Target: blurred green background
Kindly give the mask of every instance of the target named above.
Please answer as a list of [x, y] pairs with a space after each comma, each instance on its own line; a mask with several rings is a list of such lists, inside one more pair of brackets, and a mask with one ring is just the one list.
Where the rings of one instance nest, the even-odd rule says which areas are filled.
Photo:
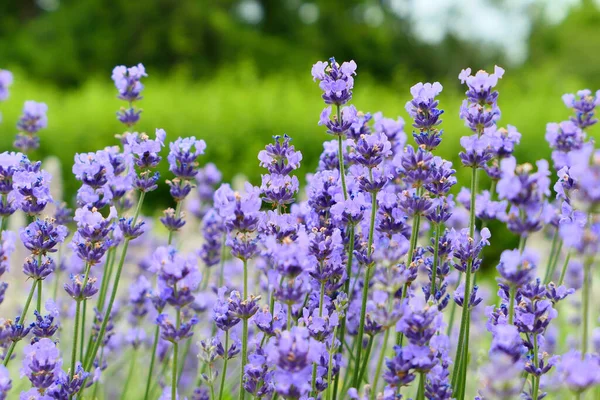
[[[41, 148], [36, 156], [59, 155], [65, 174], [69, 176], [74, 152], [92, 151], [115, 143], [114, 135], [123, 131], [114, 114], [123, 103], [117, 99], [110, 75], [114, 65], [144, 63], [150, 76], [145, 79], [142, 120], [137, 129], [152, 133], [157, 126], [166, 129], [169, 138], [192, 135], [205, 139], [209, 147], [206, 159], [215, 162], [227, 180], [240, 171], [257, 183], [261, 172], [255, 155], [273, 135], [288, 133], [305, 156], [302, 174], [314, 170], [324, 140], [330, 139], [317, 123], [323, 105], [317, 85], [311, 81], [310, 68], [315, 61], [334, 56], [339, 60], [355, 59], [359, 67], [353, 103], [362, 111], [383, 111], [387, 117], [401, 116], [409, 121], [403, 106], [410, 97], [408, 88], [418, 81], [440, 81], [444, 86], [440, 104], [446, 111], [444, 122], [445, 138], [439, 152], [445, 157], [456, 161], [460, 136], [468, 133], [457, 116], [463, 93], [456, 75], [464, 68], [492, 68], [495, 63], [507, 69], [500, 86], [501, 125], [514, 124], [524, 136], [516, 155], [524, 162], [550, 155], [544, 137], [546, 122], [565, 120], [569, 114], [559, 98], [563, 93], [600, 88], [600, 2], [573, 0], [468, 0], [384, 0], [380, 1], [282, 0], [85, 0], [7, 0], [0, 3], [0, 68], [12, 70], [16, 78], [8, 101], [1, 103], [0, 150], [9, 150], [16, 132], [15, 125], [25, 100], [43, 101], [49, 105], [49, 127], [41, 132]], [[78, 183], [66, 177], [67, 200], [72, 199]], [[156, 209], [171, 203], [168, 196], [153, 195]]]

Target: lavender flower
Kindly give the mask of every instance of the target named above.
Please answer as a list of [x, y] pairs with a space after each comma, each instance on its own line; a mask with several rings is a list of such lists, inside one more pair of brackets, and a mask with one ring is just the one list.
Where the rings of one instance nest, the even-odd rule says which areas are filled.
[[563, 355], [557, 366], [557, 371], [560, 378], [564, 385], [575, 393], [581, 393], [593, 386], [600, 384], [600, 370], [598, 367], [600, 361], [596, 355], [586, 354], [583, 358], [579, 352], [573, 350]]
[[327, 62], [319, 61], [313, 65], [311, 72], [314, 81], [320, 81], [319, 86], [323, 91], [323, 98], [326, 104], [332, 104], [341, 105], [346, 103], [351, 99], [354, 82], [353, 76], [356, 75], [357, 64], [353, 61], [345, 62], [340, 66], [333, 57]]
[[575, 116], [571, 117], [571, 121], [582, 129], [584, 129], [595, 124], [599, 120], [595, 116], [595, 109], [600, 103], [600, 90], [595, 93], [587, 89], [578, 91], [576, 94], [566, 94], [562, 96], [562, 100], [567, 107], [573, 109]]
[[46, 127], [48, 123], [47, 114], [48, 108], [46, 104], [33, 101], [26, 101], [24, 107], [22, 115], [17, 123], [17, 128], [19, 132], [14, 143], [14, 147], [25, 153], [38, 148], [40, 139], [36, 135], [38, 131]]
[[422, 145], [431, 150], [438, 146], [441, 142], [441, 138], [442, 132], [435, 127], [442, 123], [440, 117], [444, 111], [437, 108], [440, 102], [434, 99], [442, 90], [442, 85], [438, 82], [432, 83], [418, 83], [411, 88], [412, 100], [406, 103], [405, 109], [414, 120], [413, 127], [419, 130], [413, 134], [418, 145]]
[[175, 343], [180, 341], [193, 335], [193, 326], [197, 324], [199, 320], [195, 317], [192, 317], [189, 321], [185, 322], [181, 322], [180, 326], [176, 327], [168, 318], [167, 314], [162, 314], [157, 317], [156, 323], [160, 326], [161, 330], [161, 338], [170, 342]]
[[522, 286], [532, 280], [535, 274], [538, 257], [531, 250], [526, 249], [522, 252], [517, 249], [512, 250], [505, 250], [500, 257], [500, 262], [497, 269], [503, 279], [504, 283], [518, 287]]
[[62, 361], [59, 350], [56, 346], [53, 341], [47, 338], [42, 338], [37, 342], [26, 346], [24, 350], [25, 355], [22, 366], [21, 373], [29, 378], [33, 386], [39, 389], [46, 389], [54, 383], [61, 369]]
[[299, 168], [302, 157], [301, 152], [295, 150], [294, 146], [290, 144], [291, 139], [287, 134], [282, 137], [280, 136], [273, 136], [274, 142], [275, 143], [266, 145], [265, 149], [259, 152], [258, 157], [261, 167], [268, 169], [269, 173], [272, 174], [286, 175]]
[[119, 93], [118, 98], [130, 103], [128, 109], [123, 108], [116, 114], [119, 121], [129, 127], [133, 126], [140, 119], [141, 110], [135, 109], [131, 103], [142, 99], [141, 92], [144, 87], [140, 80], [147, 75], [144, 67], [141, 63], [128, 68], [124, 66], [116, 66], [112, 72], [112, 79]]
[[285, 331], [268, 343], [266, 350], [267, 360], [275, 366], [273, 377], [276, 393], [286, 399], [296, 399], [307, 394], [311, 390], [312, 363], [318, 361], [323, 349], [323, 345], [310, 337], [307, 329], [302, 327], [294, 327], [289, 331]]
[[5, 272], [9, 270], [10, 264], [10, 255], [14, 252], [15, 248], [15, 236], [13, 232], [9, 231], [2, 231], [0, 234], [0, 276], [2, 276]]
[[7, 397], [8, 392], [11, 390], [12, 386], [12, 380], [10, 379], [10, 375], [8, 370], [4, 365], [0, 365], [0, 400], [5, 400]]
[[0, 101], [5, 101], [8, 97], [9, 95], [8, 88], [12, 85], [13, 81], [13, 75], [10, 71], [6, 70], [0, 70]]
[[25, 247], [35, 255], [44, 255], [57, 251], [56, 245], [63, 242], [67, 234], [67, 230], [65, 226], [55, 224], [53, 220], [47, 219], [43, 220], [37, 219], [25, 228], [20, 230], [20, 237]]
[[170, 151], [167, 159], [169, 163], [169, 170], [177, 177], [173, 180], [168, 182], [171, 189], [171, 195], [177, 201], [181, 201], [191, 192], [192, 184], [190, 181], [195, 178], [198, 173], [198, 165], [197, 158], [201, 155], [203, 155], [206, 148], [206, 143], [202, 140], [198, 140], [194, 137], [183, 138], [185, 139], [180, 138], [170, 144]]
[[46, 205], [53, 202], [49, 187], [51, 179], [50, 174], [45, 171], [40, 169], [40, 162], [33, 164], [21, 164], [25, 167], [15, 172], [13, 176], [14, 197], [12, 197], [14, 204], [24, 212], [30, 215], [35, 215], [39, 214], [45, 209]]

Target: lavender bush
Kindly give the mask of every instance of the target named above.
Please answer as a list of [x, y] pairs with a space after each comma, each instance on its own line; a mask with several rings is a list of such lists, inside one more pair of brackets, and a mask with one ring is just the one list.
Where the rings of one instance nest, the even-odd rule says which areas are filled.
[[[520, 165], [512, 154], [522, 136], [514, 126], [501, 127], [498, 84], [505, 71], [497, 66], [493, 72], [462, 70], [458, 79], [467, 86], [460, 114], [467, 134], [461, 138], [460, 167], [434, 154], [443, 138], [440, 82], [413, 85], [405, 108], [413, 122], [360, 112], [351, 104], [357, 65], [352, 61], [339, 64], [333, 59], [313, 64], [312, 75], [321, 90], [325, 106], [318, 122], [333, 139], [325, 142], [317, 170], [307, 176], [304, 191], [296, 174], [303, 157], [287, 135], [277, 136], [257, 156], [265, 172], [259, 185], [222, 183], [218, 167], [203, 160], [206, 143], [192, 136], [168, 142], [169, 188], [173, 206], [159, 217], [142, 215], [144, 200], [163, 183], [156, 169], [163, 161], [167, 132], [158, 128], [153, 136], [135, 131], [146, 74], [144, 66], [116, 67], [111, 75], [124, 106], [116, 115], [125, 130], [114, 147], [74, 155], [73, 175], [81, 183], [72, 212], [57, 195], [45, 162], [35, 161], [41, 130], [47, 126], [47, 105], [29, 100], [17, 125], [16, 150], [0, 153], [0, 277], [19, 264], [23, 273], [0, 283], [0, 303], [7, 299], [0, 331], [0, 399], [233, 399], [428, 399], [597, 398], [600, 381], [600, 330], [593, 329], [598, 316], [592, 291], [596, 255], [600, 249], [600, 153], [585, 131], [594, 124], [600, 93], [584, 90], [562, 97], [573, 116], [567, 121], [548, 124], [546, 138], [552, 150], [552, 160]], [[518, 248], [503, 250], [497, 265], [497, 297], [493, 296], [482, 272], [484, 248], [494, 245], [489, 223], [504, 224], [518, 239]], [[12, 74], [0, 70], [0, 100], [7, 100]], [[470, 180], [459, 190], [455, 167], [470, 171]], [[412, 131], [410, 143], [404, 129]]]

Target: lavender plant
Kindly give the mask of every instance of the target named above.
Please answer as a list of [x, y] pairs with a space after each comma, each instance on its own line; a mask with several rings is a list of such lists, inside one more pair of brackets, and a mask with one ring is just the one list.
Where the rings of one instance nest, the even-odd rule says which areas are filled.
[[[0, 283], [0, 304], [9, 294], [15, 319], [3, 319], [0, 328], [0, 399], [83, 399], [87, 398], [223, 400], [227, 398], [361, 400], [435, 399], [594, 398], [600, 385], [599, 329], [592, 331], [598, 316], [592, 285], [600, 239], [600, 152], [587, 132], [595, 123], [600, 94], [585, 90], [562, 97], [572, 114], [565, 122], [548, 124], [546, 138], [552, 151], [551, 162], [519, 163], [513, 153], [522, 136], [515, 126], [500, 127], [499, 82], [505, 71], [497, 66], [493, 72], [462, 70], [458, 79], [468, 87], [459, 113], [468, 134], [461, 138], [460, 166], [471, 172], [468, 187], [458, 187], [457, 166], [434, 153], [448, 138], [443, 129], [440, 82], [414, 84], [405, 107], [411, 121], [358, 111], [351, 103], [357, 70], [354, 60], [340, 64], [333, 58], [315, 63], [311, 72], [326, 105], [317, 123], [335, 138], [324, 143], [317, 170], [307, 176], [304, 190], [296, 173], [304, 157], [288, 135], [277, 136], [258, 153], [258, 164], [265, 169], [260, 185], [224, 183], [216, 164], [202, 162], [207, 143], [194, 137], [179, 137], [168, 144], [169, 193], [173, 205], [159, 217], [144, 214], [144, 200], [162, 184], [158, 171], [168, 134], [157, 128], [155, 138], [134, 129], [140, 117], [145, 66], [115, 67], [112, 76], [120, 99], [128, 104], [116, 113], [125, 130], [113, 147], [74, 155], [73, 173], [79, 184], [73, 213], [51, 194], [51, 176], [29, 152], [38, 148], [47, 122], [45, 104], [27, 101], [13, 150], [0, 153], [0, 277], [5, 280], [10, 266], [21, 263], [24, 279]], [[497, 262], [485, 255], [503, 225], [519, 246], [500, 250]], [[0, 100], [6, 100], [13, 75], [0, 70]], [[497, 296], [492, 296], [484, 269], [497, 271]], [[25, 222], [17, 234], [9, 229], [21, 213]], [[575, 317], [581, 328], [571, 333], [566, 322]], [[30, 288], [24, 303], [18, 293], [23, 284]], [[21, 363], [21, 380], [16, 379], [15, 365]], [[55, 290], [43, 290], [51, 279]]]

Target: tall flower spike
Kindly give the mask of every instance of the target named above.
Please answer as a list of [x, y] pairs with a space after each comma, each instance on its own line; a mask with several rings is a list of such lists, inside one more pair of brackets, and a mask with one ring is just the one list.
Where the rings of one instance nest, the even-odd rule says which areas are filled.
[[60, 352], [52, 340], [43, 337], [41, 340], [33, 344], [26, 346], [24, 350], [25, 356], [23, 360], [23, 365], [21, 371], [22, 374], [28, 377], [34, 387], [43, 390], [49, 388], [55, 381], [61, 370], [62, 360], [60, 356]]
[[435, 128], [442, 122], [440, 118], [444, 111], [437, 108], [440, 102], [434, 98], [442, 92], [442, 85], [438, 82], [432, 83], [419, 83], [413, 86], [410, 91], [413, 98], [411, 101], [407, 102], [405, 108], [414, 121], [413, 125], [418, 131], [412, 133], [418, 145], [423, 145], [429, 150], [436, 148], [441, 142], [442, 131]]
[[352, 60], [344, 63], [340, 66], [332, 56], [328, 62], [320, 61], [313, 65], [311, 72], [314, 81], [319, 81], [319, 86], [323, 91], [323, 98], [326, 104], [332, 104], [341, 105], [346, 103], [351, 99], [354, 82], [353, 76], [356, 75], [357, 64]]
[[1, 70], [0, 68], [0, 101], [4, 101], [9, 97], [9, 93], [8, 88], [12, 85], [13, 81], [13, 75], [10, 71], [6, 70]]
[[579, 128], [584, 129], [597, 123], [598, 119], [595, 116], [595, 109], [600, 103], [600, 89], [594, 93], [587, 89], [578, 91], [576, 94], [566, 94], [561, 97], [566, 106], [574, 110], [575, 115], [569, 119], [579, 127]]
[[173, 198], [177, 201], [183, 200], [191, 192], [192, 184], [192, 180], [198, 175], [198, 157], [204, 154], [206, 147], [206, 143], [202, 140], [198, 140], [194, 137], [178, 138], [176, 141], [169, 144], [170, 151], [167, 157], [169, 164], [169, 170], [177, 177], [173, 180], [168, 182], [171, 189], [170, 191]]
[[141, 63], [136, 66], [129, 67], [121, 66], [115, 67], [112, 72], [112, 79], [119, 93], [118, 98], [129, 103], [129, 108], [122, 108], [117, 114], [117, 119], [122, 123], [128, 127], [135, 125], [140, 119], [141, 110], [134, 107], [132, 103], [142, 99], [141, 92], [144, 87], [140, 80], [147, 75], [144, 67]]
[[50, 190], [51, 175], [47, 171], [40, 169], [41, 163], [29, 163], [26, 159], [21, 163], [22, 169], [15, 172], [12, 178], [14, 191], [11, 197], [17, 207], [27, 214], [32, 215], [39, 215], [45, 208], [48, 204], [54, 202]]
[[10, 374], [8, 370], [4, 365], [0, 365], [0, 400], [5, 400], [7, 397], [9, 391], [11, 390], [12, 386], [12, 381], [10, 377]]
[[17, 123], [17, 128], [19, 132], [16, 137], [14, 144], [14, 147], [25, 153], [37, 149], [39, 146], [40, 138], [36, 135], [39, 130], [47, 127], [48, 121], [47, 115], [48, 107], [45, 103], [40, 103], [33, 101], [26, 101], [24, 107], [22, 115]]

